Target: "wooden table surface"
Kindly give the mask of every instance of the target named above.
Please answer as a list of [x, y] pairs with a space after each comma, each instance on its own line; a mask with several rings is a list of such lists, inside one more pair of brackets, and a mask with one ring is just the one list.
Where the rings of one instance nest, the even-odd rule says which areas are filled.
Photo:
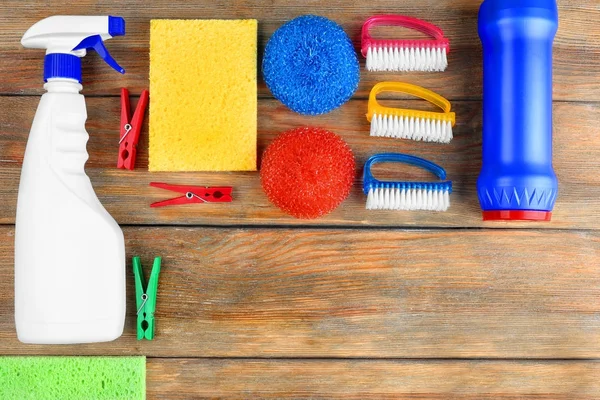
[[[75, 2], [3, 0], [0, 4], [0, 272], [0, 355], [147, 355], [148, 399], [227, 398], [369, 398], [436, 399], [531, 398], [541, 399], [600, 398], [600, 62], [600, 0], [559, 0], [561, 26], [555, 42], [554, 130], [555, 168], [560, 180], [560, 194], [552, 223], [503, 224], [482, 222], [474, 188], [481, 162], [481, 49], [477, 33], [478, 0], [365, 1], [333, 0], [79, 1]], [[400, 13], [428, 19], [445, 30], [452, 43], [448, 72], [399, 74], [363, 73], [359, 90], [350, 102], [325, 117], [305, 117], [293, 114], [272, 97], [263, 82], [259, 81], [259, 153], [280, 131], [303, 125], [321, 126], [340, 134], [352, 146], [360, 169], [369, 155], [390, 150], [420, 155], [445, 166], [456, 188], [449, 213], [365, 212], [359, 171], [350, 198], [332, 214], [318, 221], [299, 221], [286, 216], [270, 204], [260, 188], [258, 173], [147, 173], [147, 130], [143, 130], [136, 172], [116, 170], [120, 111], [120, 87], [128, 87], [135, 95], [148, 86], [149, 19], [156, 18], [256, 18], [259, 22], [259, 59], [267, 39], [284, 21], [309, 12], [335, 19], [357, 43], [363, 20], [376, 13]], [[156, 254], [163, 257], [157, 312], [156, 340], [136, 341], [133, 277], [128, 263], [128, 312], [124, 336], [112, 343], [69, 346], [23, 345], [16, 338], [13, 317], [13, 242], [17, 191], [25, 144], [42, 88], [43, 51], [22, 49], [19, 39], [30, 25], [52, 14], [122, 15], [127, 20], [127, 36], [106, 43], [113, 56], [128, 70], [121, 78], [93, 54], [83, 60], [89, 136], [87, 170], [101, 201], [124, 229], [128, 256], [140, 255], [147, 268]], [[381, 80], [402, 80], [431, 88], [450, 99], [457, 113], [456, 137], [450, 146], [370, 138], [365, 113], [368, 90]], [[150, 209], [148, 203], [168, 197], [170, 193], [148, 187], [150, 181], [191, 184], [235, 186], [234, 203]], [[419, 176], [415, 170], [406, 170], [408, 177]]]

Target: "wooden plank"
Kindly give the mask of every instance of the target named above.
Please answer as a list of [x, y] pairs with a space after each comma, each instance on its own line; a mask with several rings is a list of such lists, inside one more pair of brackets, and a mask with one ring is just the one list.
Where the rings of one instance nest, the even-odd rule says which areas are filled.
[[[118, 98], [89, 98], [88, 103], [89, 116], [87, 128], [90, 133], [88, 171], [101, 201], [120, 224], [223, 225], [306, 225], [457, 227], [478, 227], [573, 228], [598, 229], [600, 225], [600, 181], [596, 172], [600, 169], [600, 143], [597, 139], [597, 122], [600, 118], [600, 104], [555, 103], [555, 168], [560, 180], [560, 194], [553, 223], [515, 224], [482, 223], [475, 188], [481, 164], [481, 104], [477, 102], [455, 102], [458, 119], [455, 139], [449, 146], [369, 137], [369, 125], [365, 117], [366, 101], [355, 100], [329, 115], [307, 119], [288, 111], [275, 100], [260, 100], [259, 105], [259, 132], [258, 147], [260, 154], [281, 131], [309, 123], [329, 129], [341, 135], [351, 146], [357, 159], [357, 178], [350, 197], [339, 209], [325, 218], [315, 221], [297, 220], [284, 214], [271, 204], [263, 193], [257, 173], [148, 173], [147, 130], [143, 130], [136, 172], [116, 170], [120, 105]], [[447, 169], [449, 178], [455, 182], [451, 207], [447, 213], [365, 211], [366, 198], [362, 192], [362, 167], [369, 155], [386, 151], [395, 151], [419, 155], [438, 163]], [[10, 224], [14, 223], [19, 174], [29, 129], [38, 101], [38, 97], [0, 97], [0, 108], [6, 111], [0, 115], [0, 196], [5, 204], [0, 209], [0, 223]], [[147, 186], [150, 181], [205, 185], [233, 185], [234, 203], [217, 205], [196, 205], [155, 209], [147, 207], [151, 202], [173, 197], [173, 193]], [[430, 177], [408, 167], [378, 168], [382, 177], [393, 179], [426, 179]], [[402, 101], [394, 105], [416, 106]]]
[[[163, 257], [158, 303], [156, 340], [139, 342], [135, 339], [132, 273], [128, 271], [128, 310], [125, 336], [112, 343], [71, 346], [27, 346], [17, 342], [13, 322], [13, 227], [0, 227], [0, 354], [141, 354], [165, 357], [299, 357], [406, 358], [600, 358], [600, 234], [596, 232], [560, 231], [526, 231], [455, 230], [447, 231], [169, 228], [124, 228], [128, 256], [140, 255], [148, 267], [156, 254]], [[90, 281], [90, 294], [105, 296], [110, 293], [95, 293]]]
[[155, 359], [149, 358], [147, 362], [147, 399], [233, 399], [250, 398], [273, 399], [445, 399], [545, 399], [549, 400], [570, 399], [600, 399], [600, 366], [598, 362], [556, 361], [548, 362], [508, 361], [504, 362], [486, 361], [385, 361], [363, 360], [209, 360], [187, 359]]
[[[0, 15], [4, 15], [0, 44], [0, 64], [15, 66], [0, 70], [0, 94], [42, 94], [41, 82], [43, 55], [41, 51], [22, 49], [20, 39], [27, 28], [48, 15], [48, 9], [54, 14], [108, 15], [117, 12], [127, 19], [127, 37], [109, 41], [107, 45], [113, 55], [127, 70], [127, 75], [120, 77], [95, 56], [86, 57], [84, 63], [85, 94], [118, 95], [120, 87], [130, 87], [136, 94], [148, 86], [148, 66], [149, 20], [153, 18], [255, 18], [259, 20], [259, 34], [260, 54], [272, 32], [285, 21], [302, 14], [318, 14], [334, 19], [344, 27], [359, 49], [360, 27], [369, 16], [380, 13], [400, 13], [424, 18], [442, 27], [451, 40], [450, 67], [445, 74], [397, 74], [363, 73], [358, 95], [363, 98], [377, 81], [399, 79], [419, 84], [437, 91], [451, 99], [477, 99], [481, 97], [481, 51], [477, 30], [477, 14], [481, 0], [453, 0], [449, 1], [425, 0], [418, 2], [399, 2], [395, 0], [380, 0], [376, 2], [337, 0], [325, 2], [312, 0], [308, 1], [276, 0], [265, 2], [258, 0], [245, 1], [241, 4], [234, 0], [223, 0], [215, 2], [187, 1], [153, 1], [151, 5], [143, 1], [118, 2], [114, 1], [102, 2], [87, 0], [68, 3], [56, 0], [35, 3], [18, 0], [5, 0], [0, 5]], [[600, 9], [596, 0], [561, 0], [559, 4], [561, 21], [555, 49], [555, 99], [577, 101], [600, 100], [600, 27]], [[271, 96], [262, 81], [259, 86], [261, 96]]]

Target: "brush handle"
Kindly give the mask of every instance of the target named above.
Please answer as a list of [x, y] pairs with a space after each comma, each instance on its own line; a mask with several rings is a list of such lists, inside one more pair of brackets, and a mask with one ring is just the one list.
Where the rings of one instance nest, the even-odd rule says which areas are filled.
[[[387, 92], [408, 94], [423, 99], [441, 109], [443, 113], [448, 115], [452, 120], [452, 125], [455, 125], [455, 118], [454, 114], [450, 114], [451, 108], [451, 103], [446, 99], [440, 95], [434, 92], [419, 86], [402, 82], [380, 82], [374, 86], [369, 95], [367, 119], [371, 122], [372, 115], [385, 109], [391, 110], [387, 107], [381, 106], [377, 100], [377, 96], [382, 93]], [[416, 114], [422, 114], [422, 118], [427, 118], [426, 112], [421, 112], [415, 111]]]
[[362, 38], [366, 40], [372, 39], [370, 32], [371, 27], [376, 26], [385, 26], [383, 25], [399, 26], [418, 31], [430, 36], [435, 39], [439, 40], [444, 39], [443, 31], [438, 27], [430, 23], [416, 18], [400, 15], [379, 15], [369, 18], [364, 24], [362, 30]]
[[[366, 57], [368, 47], [372, 45], [399, 45], [403, 44], [409, 47], [422, 48], [445, 48], [448, 53], [450, 49], [449, 41], [444, 35], [442, 29], [430, 23], [416, 18], [400, 15], [378, 15], [370, 18], [364, 23], [361, 33], [361, 39], [362, 55]], [[432, 37], [432, 39], [402, 40], [381, 40], [373, 39], [370, 33], [370, 29], [375, 26], [399, 26], [418, 31]]]
[[[366, 194], [369, 190], [369, 189], [375, 186], [385, 186], [386, 183], [391, 184], [395, 182], [386, 182], [376, 179], [373, 175], [371, 171], [372, 166], [377, 163], [391, 162], [392, 163], [401, 163], [418, 167], [428, 171], [434, 174], [442, 181], [446, 179], [446, 172], [444, 168], [432, 162], [415, 156], [398, 153], [381, 153], [370, 157], [365, 164], [363, 175], [363, 188]], [[451, 191], [451, 182], [449, 184], [450, 189]]]

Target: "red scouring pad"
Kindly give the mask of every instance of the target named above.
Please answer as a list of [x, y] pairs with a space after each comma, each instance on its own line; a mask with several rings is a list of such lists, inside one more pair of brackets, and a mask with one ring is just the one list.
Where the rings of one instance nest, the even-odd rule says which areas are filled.
[[349, 195], [355, 176], [355, 161], [351, 150], [342, 138], [331, 132], [320, 128], [306, 127], [287, 131], [278, 136], [266, 150], [263, 156], [260, 173], [262, 186], [269, 199], [283, 211], [297, 218], [304, 219], [314, 219], [329, 213], [339, 206]]

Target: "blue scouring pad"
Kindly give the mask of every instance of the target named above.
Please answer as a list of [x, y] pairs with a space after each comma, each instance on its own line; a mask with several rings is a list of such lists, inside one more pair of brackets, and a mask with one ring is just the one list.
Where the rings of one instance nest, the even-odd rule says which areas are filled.
[[265, 82], [274, 96], [293, 111], [308, 115], [317, 115], [329, 112], [337, 108], [349, 100], [358, 87], [360, 76], [359, 62], [350, 38], [338, 24], [324, 17], [309, 15], [296, 18], [286, 23], [276, 30], [266, 45], [263, 61], [262, 69]]

